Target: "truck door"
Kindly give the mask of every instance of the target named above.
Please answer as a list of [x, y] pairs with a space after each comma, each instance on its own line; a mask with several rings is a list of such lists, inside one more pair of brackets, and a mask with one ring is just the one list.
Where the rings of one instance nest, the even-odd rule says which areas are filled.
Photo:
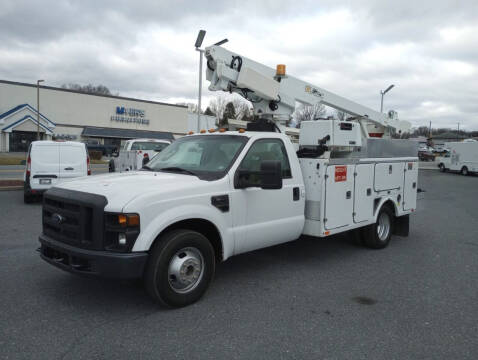
[[343, 227], [353, 223], [353, 201], [354, 179], [353, 173], [354, 171], [354, 165], [329, 165], [326, 170], [325, 193], [325, 214], [324, 221], [325, 229], [333, 229]]
[[354, 210], [353, 215], [355, 223], [371, 220], [373, 217], [373, 209], [374, 205], [373, 188], [374, 166], [373, 164], [361, 164], [355, 166], [355, 177], [354, 200]]
[[30, 153], [31, 159], [31, 173], [30, 184], [33, 189], [47, 189], [56, 184], [59, 180], [59, 148], [58, 144], [50, 142], [36, 143], [32, 146]]
[[80, 146], [76, 145], [70, 145], [66, 143], [59, 146], [60, 150], [60, 178], [63, 179], [85, 176], [87, 175], [87, 166], [86, 153], [84, 148], [81, 143]]
[[235, 190], [232, 199], [238, 212], [243, 214], [237, 214], [238, 218], [242, 215], [244, 220], [244, 226], [238, 225], [243, 228], [238, 233], [235, 250], [236, 254], [293, 240], [299, 237], [302, 231], [304, 223], [304, 213], [305, 199], [301, 194], [304, 190], [301, 174], [292, 174], [288, 153], [281, 139], [275, 138], [271, 139], [261, 139], [254, 142], [243, 159], [238, 169], [242, 169], [259, 172], [262, 160], [280, 160], [282, 165], [283, 181], [283, 188], [275, 190], [266, 190], [256, 187]]
[[410, 210], [416, 208], [417, 190], [418, 166], [418, 162], [409, 162], [405, 165], [406, 167], [404, 173], [404, 184], [403, 189], [404, 187], [403, 204], [403, 210]]

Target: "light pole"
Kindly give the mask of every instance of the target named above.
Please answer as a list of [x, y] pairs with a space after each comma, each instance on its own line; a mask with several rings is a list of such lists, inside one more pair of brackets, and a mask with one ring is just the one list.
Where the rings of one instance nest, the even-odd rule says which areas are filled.
[[200, 129], [200, 115], [201, 107], [202, 85], [202, 70], [203, 56], [204, 50], [200, 49], [201, 46], [206, 32], [205, 30], [200, 30], [197, 37], [195, 44], [196, 51], [200, 52], [199, 53], [200, 58], [199, 65], [199, 82], [198, 103], [198, 107], [197, 111], [198, 113], [197, 122], [197, 130], [199, 133]]
[[[206, 32], [205, 30], [200, 30], [197, 37], [195, 44], [196, 51], [198, 51], [200, 55], [199, 70], [199, 81], [198, 104], [198, 111], [197, 130], [199, 133], [200, 129], [200, 118], [201, 104], [202, 82], [202, 72], [203, 54], [205, 50], [201, 49], [200, 48], [204, 39]], [[214, 45], [218, 46], [222, 45], [227, 42], [228, 42], [228, 39], [224, 39], [220, 41], [214, 44]]]
[[42, 82], [44, 82], [44, 80], [37, 80], [37, 140], [40, 140], [40, 105], [39, 88], [40, 90], [39, 84]]
[[382, 114], [383, 110], [383, 99], [384, 95], [394, 87], [394, 84], [390, 85], [386, 90], [382, 91], [382, 90], [380, 91], [381, 95], [381, 104], [380, 111]]

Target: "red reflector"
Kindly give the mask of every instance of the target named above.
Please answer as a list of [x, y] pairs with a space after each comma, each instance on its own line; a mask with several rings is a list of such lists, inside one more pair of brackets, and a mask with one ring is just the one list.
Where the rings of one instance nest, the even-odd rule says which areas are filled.
[[369, 137], [381, 138], [383, 135], [383, 133], [369, 133]]
[[29, 155], [27, 161], [26, 176], [28, 177], [30, 176], [31, 170], [31, 158]]
[[90, 159], [88, 155], [87, 160], [87, 175], [91, 175]]

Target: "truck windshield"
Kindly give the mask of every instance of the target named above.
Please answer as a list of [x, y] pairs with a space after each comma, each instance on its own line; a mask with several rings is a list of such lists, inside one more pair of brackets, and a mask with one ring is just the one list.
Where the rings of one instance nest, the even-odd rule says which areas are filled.
[[200, 135], [198, 136], [187, 136], [177, 140], [152, 159], [148, 164], [148, 169], [155, 171], [164, 171], [181, 173], [195, 175], [204, 180], [215, 180], [223, 177], [233, 162], [248, 139], [247, 137], [234, 135]]
[[169, 145], [170, 144], [158, 142], [136, 142], [132, 144], [131, 149], [132, 150], [147, 150], [162, 151], [165, 147]]

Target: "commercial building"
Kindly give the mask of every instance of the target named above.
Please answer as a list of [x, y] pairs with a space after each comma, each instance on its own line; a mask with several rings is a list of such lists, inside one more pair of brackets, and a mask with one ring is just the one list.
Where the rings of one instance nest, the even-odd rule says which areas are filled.
[[122, 140], [134, 138], [149, 138], [170, 139], [186, 134], [188, 130], [188, 112], [186, 106], [115, 96], [87, 94], [72, 90], [47, 86], [39, 86], [40, 104], [40, 110], [38, 115], [37, 108], [37, 85], [0, 80], [0, 152], [27, 151], [30, 142], [36, 140], [38, 131], [41, 139], [58, 139], [82, 141], [94, 141], [106, 144], [120, 145]]

